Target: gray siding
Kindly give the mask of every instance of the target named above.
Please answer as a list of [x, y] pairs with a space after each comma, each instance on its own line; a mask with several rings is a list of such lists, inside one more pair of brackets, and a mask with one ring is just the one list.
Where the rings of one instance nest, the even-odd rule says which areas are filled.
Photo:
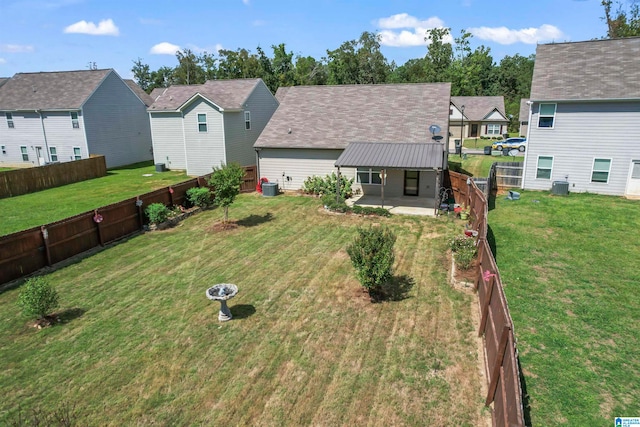
[[[235, 113], [225, 113], [225, 143], [227, 159], [228, 162], [236, 162], [244, 166], [255, 164], [255, 153], [253, 146], [261, 133], [278, 107], [278, 103], [269, 90], [263, 82], [259, 82], [245, 103], [243, 112]], [[244, 111], [248, 111], [250, 112], [251, 120], [251, 130], [245, 130]]]
[[[404, 178], [405, 174], [404, 170], [398, 169], [388, 169], [385, 189], [385, 197], [400, 197], [404, 196]], [[435, 198], [436, 192], [436, 177], [437, 175], [435, 171], [420, 171], [419, 181], [418, 198]], [[381, 196], [381, 186], [379, 185], [356, 184], [356, 180], [354, 180], [354, 188], [360, 187], [365, 195]], [[353, 173], [353, 178], [355, 175], [355, 169]]]
[[[73, 128], [70, 112], [66, 111], [60, 112], [43, 112], [43, 121], [46, 134], [47, 147], [55, 147], [58, 157], [58, 161], [63, 162], [74, 160], [73, 153], [73, 148], [77, 147], [81, 149], [82, 158], [88, 158], [87, 146], [85, 142], [85, 132], [82, 113], [78, 113], [78, 120], [79, 128]], [[52, 161], [47, 151], [47, 161]]]
[[[264, 148], [259, 151], [259, 169], [260, 177], [266, 177], [271, 182], [278, 182], [280, 189], [291, 190], [296, 190], [301, 189], [305, 180], [311, 176], [319, 176], [323, 177], [333, 172], [337, 172], [337, 168], [333, 165], [343, 150], [288, 149], [274, 149]], [[355, 171], [351, 168], [342, 168], [341, 173], [350, 178], [355, 178]], [[287, 181], [285, 177], [289, 177], [292, 179]]]
[[[533, 113], [529, 128], [529, 139], [525, 162], [525, 177], [523, 185], [524, 189], [543, 190], [551, 190], [552, 181], [569, 179], [571, 192], [590, 192], [611, 195], [623, 195], [626, 187], [630, 164], [630, 159], [640, 159], [640, 142], [636, 134], [637, 125], [640, 121], [640, 102], [558, 103], [553, 128], [538, 128], [538, 119], [539, 103], [533, 104]], [[591, 175], [594, 158], [612, 159], [608, 183], [591, 183]], [[537, 160], [539, 156], [554, 156], [551, 179], [536, 179]]]
[[91, 154], [105, 154], [107, 167], [119, 166], [152, 159], [152, 147], [149, 117], [146, 111], [146, 106], [116, 74], [112, 71], [85, 103], [83, 107], [84, 120], [88, 147]]
[[[212, 172], [214, 166], [219, 166], [227, 161], [225, 157], [224, 142], [224, 123], [223, 114], [210, 104], [202, 99], [198, 98], [184, 110], [184, 117], [183, 121], [186, 147], [186, 157], [187, 174], [194, 176], [201, 176]], [[207, 132], [199, 132], [197, 115], [203, 113], [207, 115]]]
[[[14, 125], [14, 128], [9, 128], [3, 110], [0, 114], [0, 145], [5, 145], [6, 154], [0, 153], [0, 162], [4, 164], [22, 164], [24, 163], [37, 164], [37, 161], [34, 146], [45, 146], [40, 115], [34, 112], [12, 112]], [[26, 146], [28, 151], [29, 158], [29, 162], [23, 162], [21, 153], [20, 146]]]
[[177, 170], [186, 170], [185, 146], [184, 141], [182, 113], [177, 112], [173, 113], [150, 113], [151, 125], [153, 144], [154, 163], [164, 163], [167, 168]]

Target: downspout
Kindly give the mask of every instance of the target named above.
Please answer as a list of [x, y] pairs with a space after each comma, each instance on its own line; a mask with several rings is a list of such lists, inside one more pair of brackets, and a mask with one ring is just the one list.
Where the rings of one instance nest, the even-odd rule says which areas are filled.
[[47, 138], [46, 136], [46, 132], [43, 117], [42, 110], [36, 110], [40, 117], [44, 141], [45, 148], [46, 152], [46, 157], [44, 158], [48, 158], [50, 162], [51, 161], [50, 156]]
[[254, 150], [256, 154], [256, 177], [258, 181], [259, 183], [261, 178], [260, 169], [260, 148], [254, 148]]
[[524, 189], [525, 182], [526, 176], [526, 169], [528, 158], [529, 151], [530, 133], [532, 125], [531, 118], [532, 120], [532, 108], [533, 102], [529, 100], [527, 103], [529, 107], [527, 134], [526, 138], [527, 142], [527, 148], [525, 152], [525, 156], [524, 160], [522, 180], [520, 189]]

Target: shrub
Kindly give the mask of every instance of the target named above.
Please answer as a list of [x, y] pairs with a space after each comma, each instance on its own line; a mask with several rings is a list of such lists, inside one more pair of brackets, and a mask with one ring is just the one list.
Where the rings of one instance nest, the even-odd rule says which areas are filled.
[[[316, 176], [308, 177], [303, 184], [303, 189], [306, 193], [318, 195], [323, 195], [331, 193], [335, 194], [338, 179], [336, 174], [332, 173], [331, 175], [327, 175], [323, 178]], [[339, 187], [340, 189], [340, 196], [345, 199], [346, 199], [352, 196], [352, 189], [353, 179], [348, 179], [343, 175], [341, 174]]]
[[499, 141], [503, 140], [503, 137], [501, 136], [499, 136], [495, 138]]
[[209, 185], [213, 187], [214, 199], [215, 204], [222, 207], [224, 212], [224, 218], [223, 222], [226, 224], [228, 220], [228, 212], [229, 206], [233, 204], [237, 195], [239, 194], [245, 173], [244, 169], [238, 163], [231, 163], [227, 164], [223, 164], [219, 167], [214, 167], [213, 172], [209, 180]]
[[388, 210], [381, 207], [366, 207], [355, 205], [352, 208], [352, 212], [356, 214], [367, 215], [374, 215], [386, 217], [390, 217], [392, 214]]
[[327, 193], [322, 196], [322, 202], [324, 206], [328, 209], [332, 211], [344, 213], [348, 211], [349, 209], [345, 202], [345, 199], [341, 197], [336, 197], [336, 193]]
[[145, 211], [145, 212], [151, 224], [158, 224], [163, 222], [167, 220], [171, 211], [162, 203], [153, 203], [148, 206]]
[[189, 201], [193, 206], [197, 206], [203, 208], [208, 207], [212, 205], [212, 194], [208, 187], [195, 187], [187, 190], [186, 194]]
[[460, 269], [465, 270], [470, 268], [477, 252], [475, 240], [471, 237], [463, 236], [458, 236], [451, 240], [450, 245], [456, 264]]
[[27, 280], [23, 286], [19, 295], [17, 303], [25, 316], [41, 319], [45, 317], [53, 310], [59, 306], [59, 298], [55, 289], [42, 277], [35, 277]]
[[358, 279], [362, 285], [371, 293], [373, 291], [381, 291], [384, 286], [392, 276], [393, 272], [394, 256], [394, 245], [396, 240], [396, 236], [392, 231], [385, 227], [370, 227], [367, 229], [359, 228], [355, 239], [347, 248], [347, 252], [356, 271]]

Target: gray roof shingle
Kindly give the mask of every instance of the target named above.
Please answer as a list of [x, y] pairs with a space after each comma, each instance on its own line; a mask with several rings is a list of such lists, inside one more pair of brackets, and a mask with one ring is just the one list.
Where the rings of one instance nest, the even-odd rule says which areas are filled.
[[143, 102], [147, 107], [153, 104], [153, 98], [142, 89], [134, 80], [130, 79], [124, 79], [125, 82]]
[[350, 142], [359, 141], [394, 142], [431, 142], [430, 125], [437, 124], [442, 130], [441, 135], [447, 132], [449, 115], [450, 83], [426, 83], [419, 84], [347, 85], [325, 86], [296, 86], [288, 88], [281, 98], [280, 105], [254, 145], [256, 147], [293, 148], [344, 149]]
[[503, 96], [451, 96], [451, 102], [460, 110], [462, 105], [465, 105], [464, 117], [470, 121], [482, 121], [496, 108], [502, 115], [506, 117], [505, 113], [504, 98]]
[[527, 98], [522, 98], [520, 102], [519, 119], [520, 122], [525, 122], [529, 120], [529, 105], [526, 103], [530, 100]]
[[195, 85], [173, 85], [158, 93], [154, 90], [154, 94], [159, 95], [151, 106], [147, 111], [174, 111], [179, 110], [182, 105], [197, 94], [199, 94], [222, 108], [227, 110], [242, 109], [244, 103], [262, 79], [252, 79], [216, 80], [210, 80], [203, 84]]
[[391, 168], [426, 169], [442, 168], [443, 164], [443, 144], [439, 143], [397, 143], [351, 142], [339, 157], [335, 163], [336, 166], [343, 167], [360, 167]]
[[1, 87], [10, 79], [7, 77], [3, 78], [0, 78], [0, 87]]
[[568, 43], [546, 44], [537, 46], [531, 93], [531, 99], [535, 101], [554, 100], [593, 100], [616, 99], [640, 99], [640, 38], [613, 39]]
[[80, 109], [82, 105], [94, 91], [108, 74], [115, 71], [109, 69], [87, 70], [55, 72], [17, 73], [3, 85], [0, 91], [0, 110], [6, 110], [63, 110]]

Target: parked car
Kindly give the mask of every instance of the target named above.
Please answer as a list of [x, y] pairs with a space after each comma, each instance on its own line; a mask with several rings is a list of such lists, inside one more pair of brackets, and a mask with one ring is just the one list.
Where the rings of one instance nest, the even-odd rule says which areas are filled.
[[511, 138], [505, 139], [507, 140], [494, 142], [492, 145], [492, 150], [503, 150], [504, 148], [511, 149], [517, 149], [522, 152], [525, 152], [527, 143], [526, 138], [516, 137]]

